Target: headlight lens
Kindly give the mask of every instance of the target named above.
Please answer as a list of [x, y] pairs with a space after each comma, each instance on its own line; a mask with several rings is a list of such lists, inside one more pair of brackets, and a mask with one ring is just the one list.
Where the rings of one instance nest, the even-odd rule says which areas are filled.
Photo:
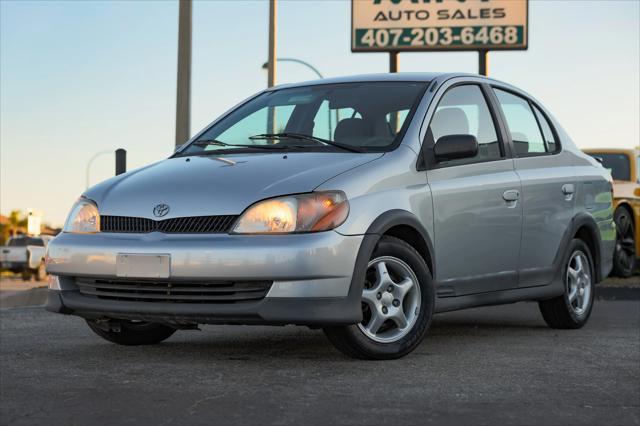
[[270, 199], [258, 202], [245, 211], [234, 228], [233, 233], [244, 234], [287, 233], [318, 232], [333, 229], [345, 222], [349, 212], [349, 205], [345, 195], [341, 190], [288, 196]]
[[100, 229], [100, 219], [97, 206], [92, 202], [86, 199], [79, 199], [73, 207], [68, 217], [63, 229], [64, 232], [75, 233], [97, 233]]

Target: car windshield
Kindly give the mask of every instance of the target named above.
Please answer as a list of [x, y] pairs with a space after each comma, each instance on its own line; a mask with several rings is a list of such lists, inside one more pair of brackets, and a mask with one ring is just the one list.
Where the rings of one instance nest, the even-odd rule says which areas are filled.
[[24, 247], [28, 245], [39, 246], [44, 246], [43, 240], [39, 238], [25, 237], [19, 237], [15, 238], [12, 238], [9, 240], [7, 245], [10, 247]]
[[593, 153], [592, 156], [601, 160], [603, 167], [609, 170], [614, 180], [626, 181], [630, 181], [631, 179], [630, 163], [629, 158], [625, 153]]
[[178, 155], [182, 156], [242, 151], [261, 152], [280, 149], [348, 151], [364, 152], [371, 151], [387, 151], [395, 148], [429, 82], [359, 82], [351, 83], [329, 84], [280, 89], [263, 93], [242, 105], [208, 129]]

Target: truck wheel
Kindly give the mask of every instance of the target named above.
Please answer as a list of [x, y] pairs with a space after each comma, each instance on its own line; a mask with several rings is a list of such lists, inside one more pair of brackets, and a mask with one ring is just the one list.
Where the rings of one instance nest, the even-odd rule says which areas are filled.
[[44, 261], [41, 261], [41, 262], [37, 269], [35, 273], [36, 280], [39, 281], [45, 281], [47, 278], [46, 267]]
[[565, 329], [577, 329], [585, 325], [588, 320], [592, 310], [594, 298], [594, 266], [589, 248], [582, 240], [574, 239], [570, 245], [563, 273], [565, 289], [565, 293], [561, 296], [552, 299], [539, 302], [539, 308], [546, 323], [552, 328]]
[[25, 271], [21, 272], [21, 277], [23, 281], [30, 281], [32, 277], [32, 273], [29, 271]]
[[349, 356], [362, 359], [395, 359], [403, 356], [415, 349], [422, 340], [430, 325], [434, 309], [435, 294], [431, 274], [423, 258], [412, 246], [395, 237], [383, 236], [375, 249], [367, 268], [361, 303], [363, 314], [363, 321], [359, 324], [340, 327], [328, 327], [323, 330], [330, 341], [342, 352]]
[[85, 320], [93, 332], [104, 339], [113, 343], [130, 346], [139, 345], [148, 345], [160, 343], [168, 338], [176, 332], [176, 329], [162, 324], [143, 322], [119, 320], [117, 323], [119, 326], [119, 331], [112, 326], [104, 326], [92, 320]]
[[612, 275], [624, 278], [628, 278], [633, 274], [635, 267], [636, 254], [635, 247], [635, 232], [633, 220], [628, 210], [624, 207], [618, 207], [614, 214], [614, 221], [616, 225], [616, 242], [614, 256]]

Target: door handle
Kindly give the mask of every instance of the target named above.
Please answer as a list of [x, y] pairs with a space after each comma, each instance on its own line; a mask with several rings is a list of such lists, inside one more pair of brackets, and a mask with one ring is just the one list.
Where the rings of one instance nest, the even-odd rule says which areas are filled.
[[573, 184], [564, 184], [562, 187], [562, 191], [564, 195], [570, 195], [574, 193], [575, 192], [575, 188]]
[[511, 189], [513, 190], [508, 190], [504, 191], [503, 195], [503, 199], [508, 202], [513, 202], [518, 200], [520, 195], [519, 190], [515, 190]]

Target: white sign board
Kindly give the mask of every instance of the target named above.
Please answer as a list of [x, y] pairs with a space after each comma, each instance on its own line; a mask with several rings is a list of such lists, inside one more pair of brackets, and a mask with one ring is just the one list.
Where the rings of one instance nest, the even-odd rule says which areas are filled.
[[41, 231], [42, 221], [42, 212], [34, 211], [29, 208], [28, 212], [27, 231], [28, 235], [36, 236], [40, 235]]
[[527, 50], [528, 36], [528, 0], [352, 0], [352, 32], [351, 41], [352, 51], [424, 51], [437, 50], [441, 51], [454, 50]]

